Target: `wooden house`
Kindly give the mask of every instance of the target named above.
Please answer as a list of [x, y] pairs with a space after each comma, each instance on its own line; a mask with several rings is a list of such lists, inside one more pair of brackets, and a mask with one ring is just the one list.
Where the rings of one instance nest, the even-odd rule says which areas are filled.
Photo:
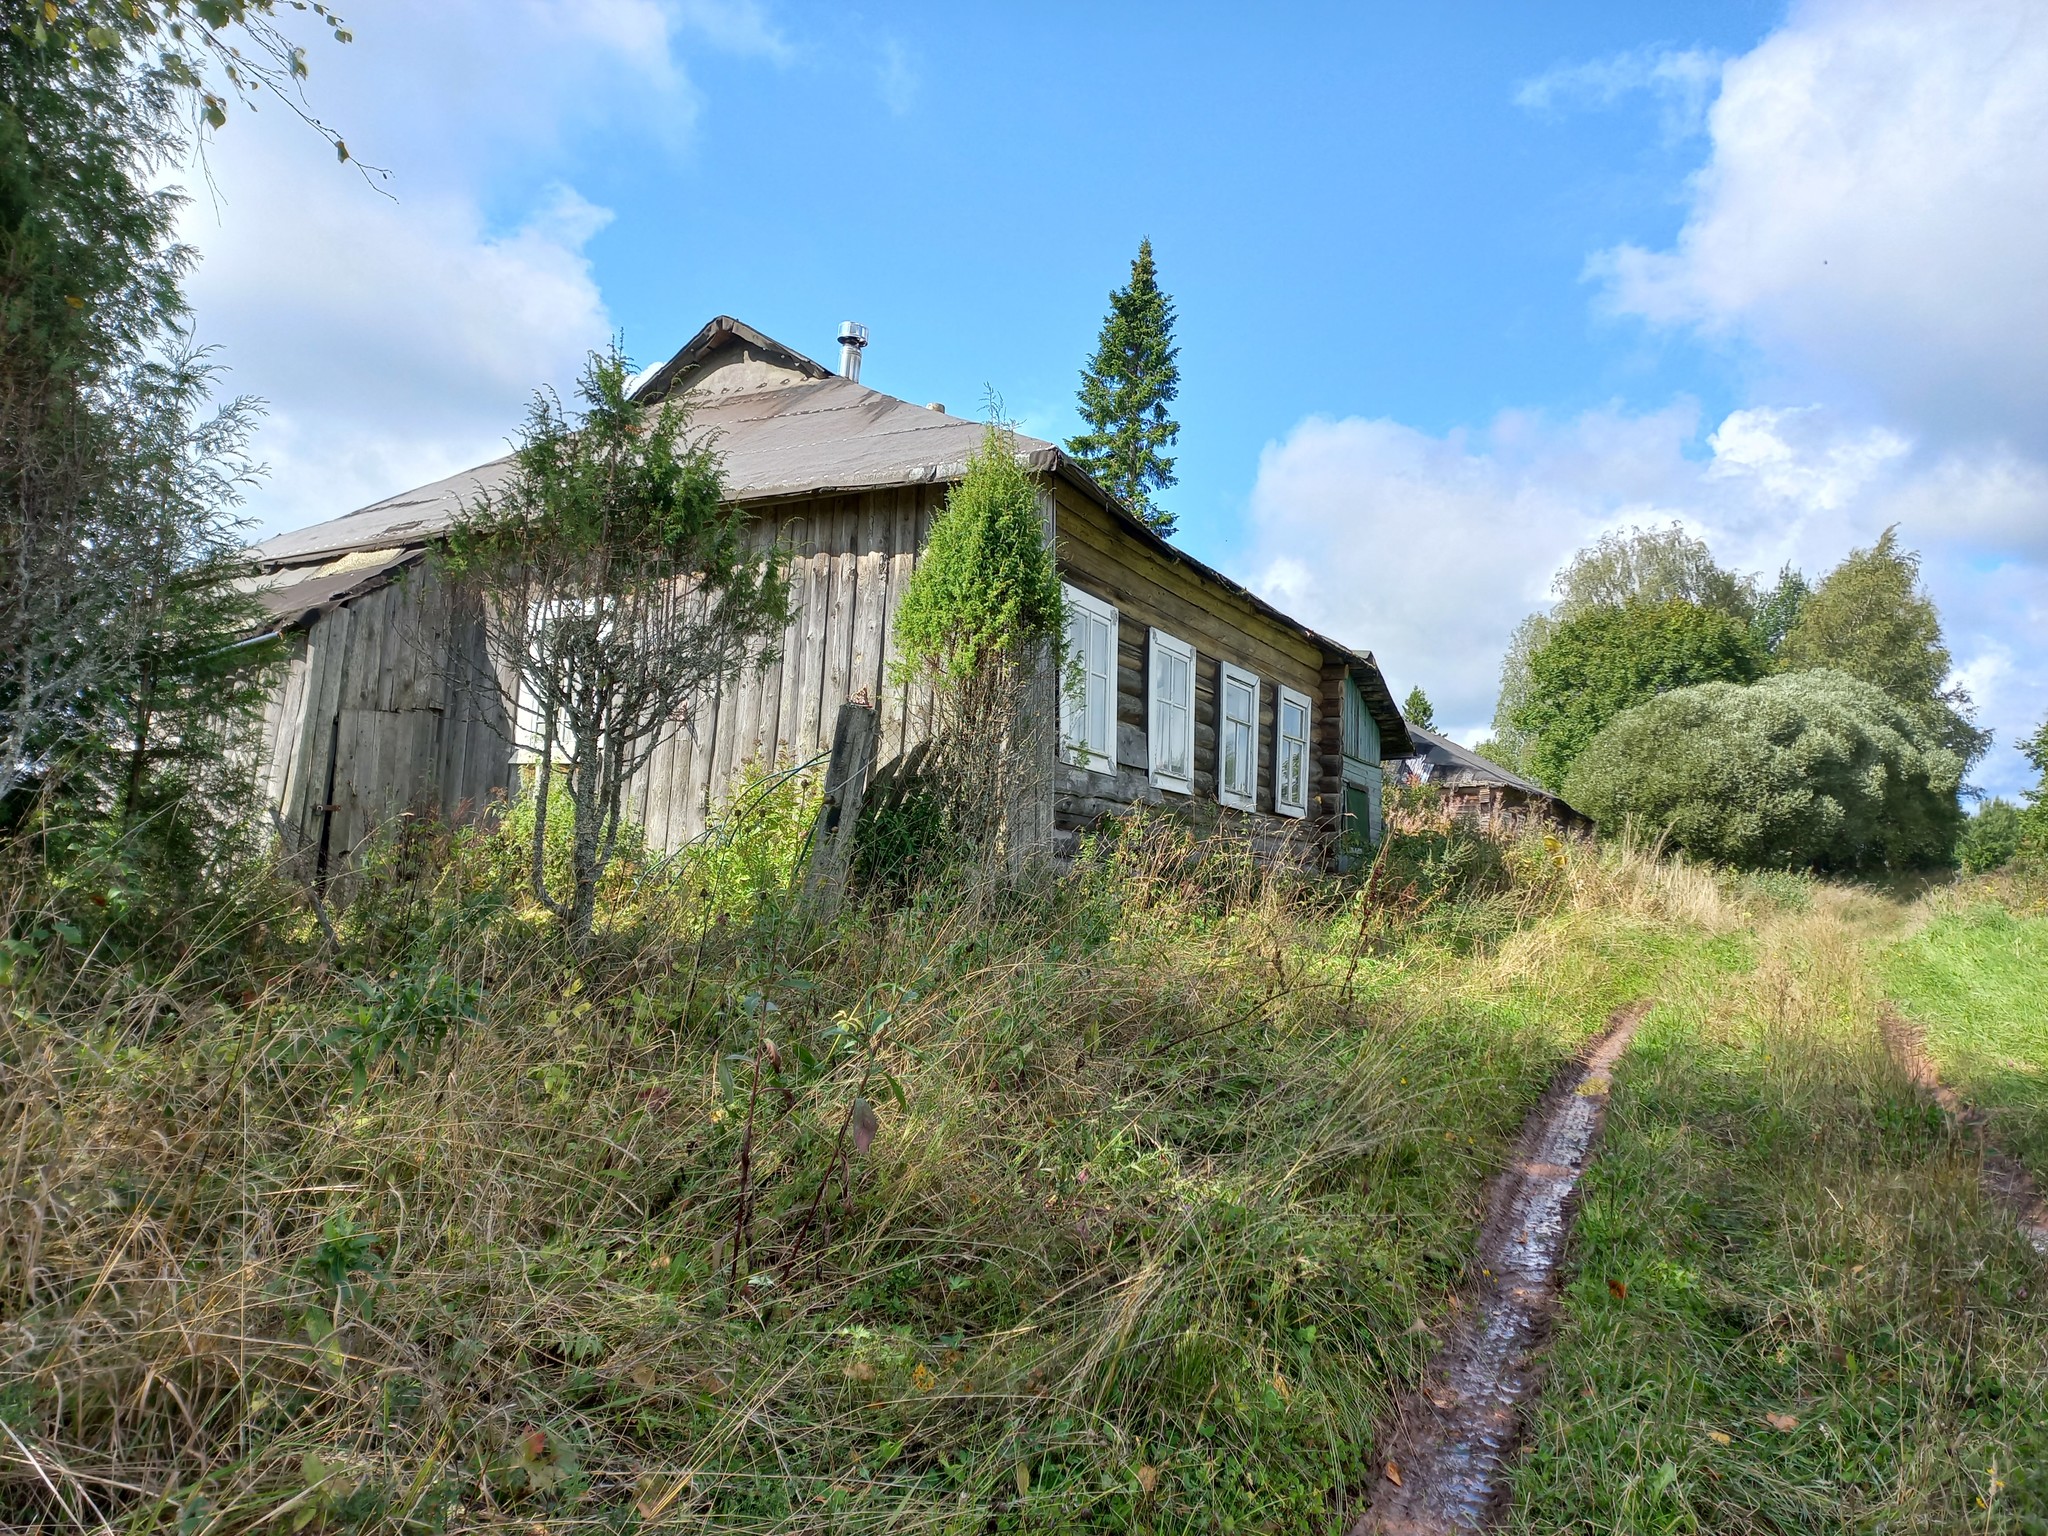
[[1536, 819], [1566, 831], [1589, 831], [1593, 823], [1557, 795], [1440, 734], [1411, 723], [1408, 728], [1416, 752], [1395, 768], [1398, 782], [1430, 784], [1440, 791], [1444, 809], [1455, 818], [1469, 821], [1497, 833], [1520, 831]]
[[[1156, 535], [1055, 445], [1020, 437], [1019, 453], [1042, 483], [1042, 504], [1069, 600], [1069, 643], [1080, 664], [1064, 673], [1055, 763], [1046, 764], [1051, 801], [1039, 818], [1056, 853], [1104, 815], [1143, 805], [1183, 806], [1247, 824], [1267, 844], [1329, 858], [1378, 836], [1382, 761], [1414, 750], [1373, 657], [1318, 634]], [[731, 318], [719, 317], [635, 386], [642, 403], [685, 396], [695, 429], [716, 432], [730, 495], [751, 514], [756, 537], [794, 552], [795, 612], [773, 665], [730, 682], [666, 735], [630, 788], [628, 812], [657, 847], [675, 847], [702, 833], [746, 764], [808, 761], [828, 749], [839, 704], [862, 697], [878, 705], [881, 760], [903, 753], [921, 735], [923, 711], [891, 675], [895, 612], [931, 525], [985, 428], [859, 384], [856, 350], [840, 375]], [[382, 819], [411, 808], [460, 819], [516, 785], [515, 728], [493, 686], [477, 612], [430, 558], [450, 520], [509, 474], [503, 459], [256, 546], [257, 588], [290, 643], [290, 664], [267, 712], [261, 774], [287, 835], [326, 869], [342, 865]]]

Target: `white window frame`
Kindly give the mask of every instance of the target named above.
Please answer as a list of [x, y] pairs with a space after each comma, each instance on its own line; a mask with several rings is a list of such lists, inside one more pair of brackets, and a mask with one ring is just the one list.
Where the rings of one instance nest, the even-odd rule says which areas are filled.
[[[1278, 690], [1275, 726], [1275, 810], [1280, 815], [1300, 818], [1307, 815], [1311, 774], [1311, 745], [1313, 738], [1313, 705], [1308, 695], [1282, 685]], [[1288, 745], [1297, 740], [1300, 747], [1298, 784], [1290, 784], [1288, 770]], [[1290, 706], [1300, 708], [1302, 724], [1299, 738], [1287, 734], [1286, 721]]]
[[[1061, 681], [1061, 756], [1066, 762], [1091, 772], [1113, 776], [1117, 763], [1117, 730], [1118, 610], [1106, 602], [1070, 585], [1061, 585], [1067, 612], [1066, 642], [1068, 656]], [[1104, 668], [1090, 669], [1086, 642], [1091, 629], [1103, 635]], [[1101, 729], [1102, 741], [1094, 740], [1095, 727]]]
[[[1151, 783], [1156, 787], [1185, 794], [1193, 794], [1196, 652], [1192, 645], [1154, 627], [1149, 631], [1148, 678], [1148, 764]], [[1178, 697], [1171, 696], [1162, 686], [1161, 657], [1170, 656], [1180, 660], [1185, 684]], [[1179, 759], [1184, 771], [1177, 773], [1168, 765], [1172, 755], [1166, 750], [1177, 712], [1182, 735]]]
[[[1222, 804], [1249, 812], [1257, 809], [1261, 680], [1253, 673], [1226, 661], [1221, 663], [1217, 694], [1216, 767], [1217, 798]], [[1241, 784], [1232, 784], [1226, 774], [1229, 740], [1234, 730], [1241, 728], [1246, 767]], [[1241, 701], [1249, 694], [1249, 715], [1232, 717], [1232, 693]]]

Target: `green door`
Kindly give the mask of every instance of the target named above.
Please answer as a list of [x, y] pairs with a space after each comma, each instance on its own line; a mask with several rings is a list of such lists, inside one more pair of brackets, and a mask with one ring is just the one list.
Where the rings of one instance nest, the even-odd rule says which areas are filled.
[[1340, 854], [1340, 869], [1356, 868], [1372, 845], [1372, 806], [1368, 791], [1363, 787], [1347, 784], [1344, 788], [1344, 808]]

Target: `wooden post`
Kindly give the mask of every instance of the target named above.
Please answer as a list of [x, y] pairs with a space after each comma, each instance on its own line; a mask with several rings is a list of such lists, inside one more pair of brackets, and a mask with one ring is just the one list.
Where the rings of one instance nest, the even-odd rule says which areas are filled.
[[1053, 648], [1046, 642], [1034, 648], [1029, 677], [1020, 700], [1008, 776], [1009, 804], [1005, 807], [1006, 865], [1012, 878], [1051, 858], [1055, 817], [1055, 767], [1059, 718], [1059, 698]]
[[869, 778], [874, 766], [877, 738], [877, 713], [871, 704], [850, 701], [839, 708], [822, 801], [813, 833], [811, 856], [804, 887], [805, 895], [821, 916], [831, 916], [843, 899], [853, 851], [853, 841]]

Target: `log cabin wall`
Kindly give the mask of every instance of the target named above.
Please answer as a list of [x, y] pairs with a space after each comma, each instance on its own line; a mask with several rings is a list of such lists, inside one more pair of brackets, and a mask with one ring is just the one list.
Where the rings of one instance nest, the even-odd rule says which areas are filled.
[[1344, 790], [1343, 713], [1348, 664], [1334, 660], [1323, 667], [1316, 693], [1317, 716], [1312, 728], [1313, 755], [1311, 769], [1311, 814], [1326, 845], [1335, 849], [1343, 828]]
[[[1062, 760], [1055, 765], [1055, 848], [1067, 854], [1102, 817], [1146, 806], [1174, 807], [1250, 832], [1263, 856], [1321, 860], [1329, 846], [1330, 753], [1337, 750], [1337, 719], [1325, 678], [1342, 676], [1342, 667], [1326, 668], [1322, 650], [1299, 632], [1275, 621], [1247, 602], [1158, 551], [1108, 510], [1063, 481], [1055, 489], [1057, 555], [1062, 579], [1118, 609], [1115, 773], [1087, 770]], [[1149, 632], [1154, 626], [1195, 647], [1194, 794], [1162, 790], [1150, 781], [1148, 700]], [[1243, 667], [1259, 678], [1257, 811], [1249, 813], [1221, 805], [1217, 797], [1217, 711], [1222, 663]], [[1275, 724], [1281, 684], [1311, 700], [1309, 815], [1280, 817], [1274, 810]]]

